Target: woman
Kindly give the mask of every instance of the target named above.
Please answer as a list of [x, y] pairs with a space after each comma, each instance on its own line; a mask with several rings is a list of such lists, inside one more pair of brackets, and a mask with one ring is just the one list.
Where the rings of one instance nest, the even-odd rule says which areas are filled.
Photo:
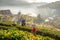
[[32, 32], [31, 30], [32, 33], [36, 33], [36, 28], [35, 24], [32, 24]]

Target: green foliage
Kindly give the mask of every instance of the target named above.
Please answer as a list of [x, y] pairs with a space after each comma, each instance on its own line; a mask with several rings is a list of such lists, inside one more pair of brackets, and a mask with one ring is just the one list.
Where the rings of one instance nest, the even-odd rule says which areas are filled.
[[[59, 40], [60, 38], [60, 31], [55, 30], [55, 29], [46, 28], [42, 27], [44, 28], [38, 27], [36, 27], [37, 31], [36, 34], [37, 36], [37, 34], [40, 35], [45, 36], [46, 37], [47, 35], [47, 39], [45, 40], [48, 40], [48, 37], [54, 38], [55, 40]], [[9, 22], [0, 22], [0, 30], [1, 29], [8, 31], [9, 29], [12, 30], [12, 29], [15, 30], [20, 30], [31, 32], [32, 27], [25, 25], [27, 26], [21, 26], [17, 24], [11, 23]], [[8, 25], [9, 24], [14, 26], [5, 26]], [[41, 39], [36, 37], [37, 39], [35, 40], [39, 39]], [[24, 33], [26, 34], [28, 32]], [[26, 36], [22, 37], [25, 39], [24, 37]], [[1, 23], [3, 24], [2, 26]], [[3, 36], [2, 38], [4, 38]], [[6, 24], [7, 25], [5, 25], [5, 24]], [[2, 30], [2, 32], [3, 32], [3, 31]], [[14, 31], [13, 30], [13, 32], [14, 32]], [[13, 37], [13, 36], [12, 35], [12, 37]]]
[[[41, 35], [37, 36], [39, 35], [35, 35], [31, 33], [25, 31], [17, 30], [0, 30], [0, 40], [42, 40], [47, 39], [48, 40], [52, 40], [52, 38], [40, 36]], [[54, 39], [53, 38], [53, 40], [54, 40]]]
[[37, 18], [34, 19], [35, 24], [36, 23], [40, 23], [43, 22], [43, 19], [39, 13], [37, 17]]

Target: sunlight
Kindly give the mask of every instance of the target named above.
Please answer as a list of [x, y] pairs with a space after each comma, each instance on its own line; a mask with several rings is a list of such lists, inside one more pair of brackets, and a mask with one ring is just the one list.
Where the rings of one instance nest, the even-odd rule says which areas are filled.
[[48, 3], [57, 1], [59, 0], [25, 0], [30, 3], [35, 2], [47, 2]]

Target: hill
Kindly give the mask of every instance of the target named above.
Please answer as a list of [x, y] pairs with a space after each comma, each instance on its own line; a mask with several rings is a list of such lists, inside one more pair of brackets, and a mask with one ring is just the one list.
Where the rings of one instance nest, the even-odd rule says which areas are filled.
[[[53, 2], [45, 5], [42, 5], [42, 6], [37, 7], [38, 9], [38, 13], [41, 14], [42, 17], [45, 19], [48, 19], [48, 18], [53, 18], [50, 20], [51, 24], [52, 24], [58, 28], [59, 28], [60, 24], [59, 20], [60, 20], [60, 1]], [[52, 19], [54, 19], [52, 20]], [[51, 21], [52, 21], [52, 22]]]
[[12, 14], [10, 10], [0, 10], [0, 14], [10, 16], [12, 16]]

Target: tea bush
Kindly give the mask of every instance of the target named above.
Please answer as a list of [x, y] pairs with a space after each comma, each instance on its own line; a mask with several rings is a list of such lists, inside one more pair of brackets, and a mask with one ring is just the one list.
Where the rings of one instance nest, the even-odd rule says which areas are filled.
[[0, 40], [55, 40], [53, 38], [41, 36], [36, 34], [35, 35], [32, 33], [26, 31], [18, 30], [0, 30]]

